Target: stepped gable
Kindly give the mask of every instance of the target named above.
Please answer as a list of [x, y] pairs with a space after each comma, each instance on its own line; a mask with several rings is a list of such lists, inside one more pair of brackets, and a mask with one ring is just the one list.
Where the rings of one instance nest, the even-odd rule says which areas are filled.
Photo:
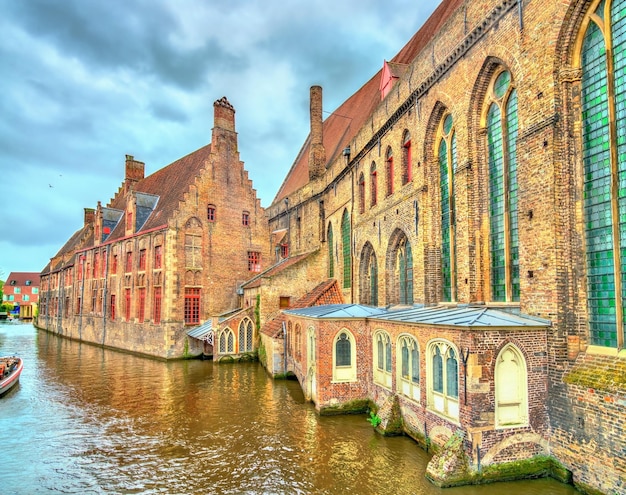
[[[133, 188], [137, 192], [152, 194], [159, 197], [155, 209], [140, 230], [146, 231], [166, 224], [188, 191], [189, 187], [200, 174], [203, 168], [209, 159], [212, 145], [208, 144], [148, 176], [136, 183]], [[106, 242], [124, 237], [124, 219], [122, 217]], [[126, 206], [124, 197], [118, 195], [107, 207], [124, 211]]]
[[[323, 123], [323, 145], [326, 151], [327, 159], [327, 164], [332, 163], [342, 152], [355, 136], [381, 102], [379, 85], [382, 74], [382, 68], [355, 93], [336, 109]], [[465, 0], [444, 0], [412, 38], [389, 62], [397, 68], [399, 64], [409, 65], [416, 56], [439, 31], [452, 14]], [[272, 204], [276, 203], [307, 184], [309, 180], [308, 159], [309, 155], [310, 139], [309, 135], [275, 197]]]
[[[344, 300], [338, 284], [335, 279], [328, 279], [317, 286], [312, 290], [292, 304], [289, 309], [301, 308], [334, 304], [343, 304]], [[270, 320], [261, 328], [261, 333], [270, 336], [274, 338], [279, 337], [282, 330], [282, 325], [286, 318], [282, 311], [277, 317]]]

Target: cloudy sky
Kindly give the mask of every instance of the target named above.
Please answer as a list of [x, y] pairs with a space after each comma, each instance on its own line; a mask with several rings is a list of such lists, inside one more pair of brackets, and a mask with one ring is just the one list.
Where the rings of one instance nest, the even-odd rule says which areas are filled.
[[210, 142], [214, 101], [225, 95], [235, 108], [240, 154], [264, 207], [269, 205], [309, 131], [309, 86], [322, 85], [327, 115], [378, 71], [384, 60], [392, 58], [419, 28], [440, 2], [436, 0], [79, 0], [0, 0], [0, 30], [3, 34], [0, 46], [0, 171], [0, 210], [3, 219], [0, 234], [0, 279], [4, 280], [12, 271], [41, 271], [66, 241], [82, 225], [84, 208], [108, 203], [123, 181], [126, 153], [146, 163], [146, 176]]

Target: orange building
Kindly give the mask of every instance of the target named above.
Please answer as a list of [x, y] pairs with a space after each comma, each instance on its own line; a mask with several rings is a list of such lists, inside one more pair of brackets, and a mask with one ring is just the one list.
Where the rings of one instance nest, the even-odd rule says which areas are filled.
[[36, 272], [11, 272], [4, 285], [3, 290], [3, 303], [13, 304], [13, 309], [12, 314], [23, 319], [32, 319], [36, 314], [36, 309], [39, 302], [39, 296], [40, 274]]

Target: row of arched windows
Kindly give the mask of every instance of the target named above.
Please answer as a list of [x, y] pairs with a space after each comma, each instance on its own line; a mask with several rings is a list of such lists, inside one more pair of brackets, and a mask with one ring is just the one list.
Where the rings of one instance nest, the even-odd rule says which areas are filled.
[[[218, 333], [217, 340], [219, 354], [229, 354], [237, 352], [241, 353], [246, 352], [251, 352], [253, 349], [253, 338], [254, 334], [252, 321], [248, 318], [244, 318], [240, 323], [238, 329], [238, 339], [236, 339], [235, 334], [229, 327], [224, 328]], [[238, 343], [238, 351], [237, 348], [237, 341]]]
[[[420, 403], [423, 384], [426, 391], [426, 404], [429, 409], [452, 419], [459, 419], [460, 379], [460, 358], [458, 349], [451, 342], [441, 339], [433, 340], [427, 344], [424, 367], [426, 382], [422, 384], [420, 347], [416, 337], [402, 333], [394, 343], [388, 333], [380, 329], [373, 334], [372, 357], [373, 383], [391, 390], [393, 389], [393, 374], [396, 374], [395, 391], [413, 401]], [[524, 426], [528, 421], [528, 402], [527, 367], [523, 354], [514, 344], [508, 343], [499, 351], [494, 368], [495, 418], [497, 427]], [[343, 329], [335, 336], [333, 352], [333, 382], [355, 381], [357, 376], [356, 339], [348, 329]]]

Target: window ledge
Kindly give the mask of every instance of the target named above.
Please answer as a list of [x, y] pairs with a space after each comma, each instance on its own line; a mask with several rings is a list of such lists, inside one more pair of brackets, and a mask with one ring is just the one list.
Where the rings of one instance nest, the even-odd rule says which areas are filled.
[[626, 348], [620, 349], [609, 347], [600, 346], [592, 345], [588, 345], [586, 351], [587, 353], [596, 355], [609, 356], [613, 356], [626, 359]]

